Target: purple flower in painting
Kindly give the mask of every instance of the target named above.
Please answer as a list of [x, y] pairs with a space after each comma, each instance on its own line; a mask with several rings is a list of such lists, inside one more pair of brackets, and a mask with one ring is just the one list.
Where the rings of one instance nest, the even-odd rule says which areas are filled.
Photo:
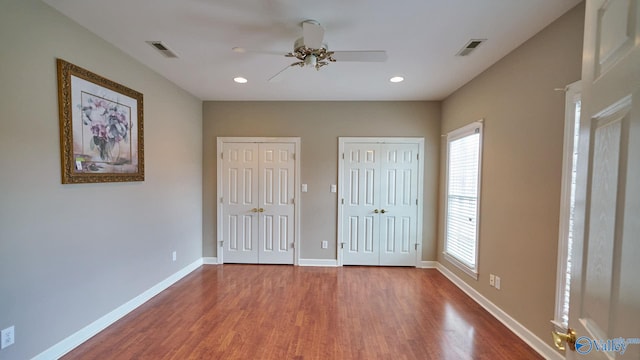
[[94, 97], [90, 97], [85, 105], [80, 107], [82, 112], [83, 124], [90, 127], [92, 138], [90, 145], [92, 150], [97, 150], [101, 159], [108, 161], [117, 161], [119, 156], [119, 144], [123, 141], [128, 141], [129, 125], [128, 114], [125, 107], [119, 105], [119, 104]]

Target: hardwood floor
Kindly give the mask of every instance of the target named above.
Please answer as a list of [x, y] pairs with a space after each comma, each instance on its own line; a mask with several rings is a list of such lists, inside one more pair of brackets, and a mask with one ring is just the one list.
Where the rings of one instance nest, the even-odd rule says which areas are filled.
[[244, 265], [227, 264], [218, 266], [203, 266], [68, 354], [63, 359], [385, 359], [543, 359], [539, 355], [436, 270], [386, 267], [357, 267], [323, 268], [265, 265]]

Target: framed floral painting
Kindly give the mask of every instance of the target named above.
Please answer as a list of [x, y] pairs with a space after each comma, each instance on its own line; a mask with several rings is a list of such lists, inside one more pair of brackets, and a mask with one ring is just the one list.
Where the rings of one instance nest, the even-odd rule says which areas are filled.
[[114, 82], [61, 59], [57, 59], [58, 92], [61, 148], [62, 184], [140, 181], [144, 181], [143, 112], [143, 94]]

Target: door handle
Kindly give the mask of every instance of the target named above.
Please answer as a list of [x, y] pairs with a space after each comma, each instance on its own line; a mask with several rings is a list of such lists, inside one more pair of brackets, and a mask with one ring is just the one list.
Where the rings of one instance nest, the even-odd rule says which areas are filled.
[[253, 208], [252, 210], [251, 208], [251, 212], [255, 212], [253, 213], [258, 212], [258, 209], [257, 208]]
[[378, 212], [379, 214], [379, 210], [378, 209], [374, 209], [374, 211], [373, 212], [377, 214]]
[[265, 211], [264, 208], [260, 208], [259, 207], [258, 212], [264, 212]]
[[380, 212], [383, 214], [387, 212], [389, 211], [385, 211], [383, 208]]
[[576, 333], [574, 329], [568, 328], [567, 333], [563, 333], [556, 331], [552, 331], [552, 333], [554, 344], [558, 350], [563, 351], [566, 349], [565, 344], [566, 343], [571, 351], [575, 351]]

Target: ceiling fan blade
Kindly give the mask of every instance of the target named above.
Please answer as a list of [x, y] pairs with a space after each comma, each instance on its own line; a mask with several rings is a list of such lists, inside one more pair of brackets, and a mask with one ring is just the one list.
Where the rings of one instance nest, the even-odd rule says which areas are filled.
[[294, 65], [288, 65], [288, 66], [281, 70], [277, 73], [268, 79], [268, 82], [279, 82], [282, 78], [282, 76], [281, 76], [285, 71], [293, 66]]
[[302, 23], [303, 29], [303, 33], [304, 45], [309, 48], [316, 49], [321, 49], [324, 35], [324, 30], [318, 22], [311, 20], [307, 20]]
[[350, 62], [348, 61], [357, 62], [383, 62], [387, 60], [387, 56], [386, 51], [334, 51], [332, 57], [337, 61]]
[[281, 56], [286, 52], [272, 50], [256, 49], [249, 49], [241, 47], [233, 47], [232, 50], [234, 53], [243, 54], [249, 54], [270, 55], [276, 55]]

